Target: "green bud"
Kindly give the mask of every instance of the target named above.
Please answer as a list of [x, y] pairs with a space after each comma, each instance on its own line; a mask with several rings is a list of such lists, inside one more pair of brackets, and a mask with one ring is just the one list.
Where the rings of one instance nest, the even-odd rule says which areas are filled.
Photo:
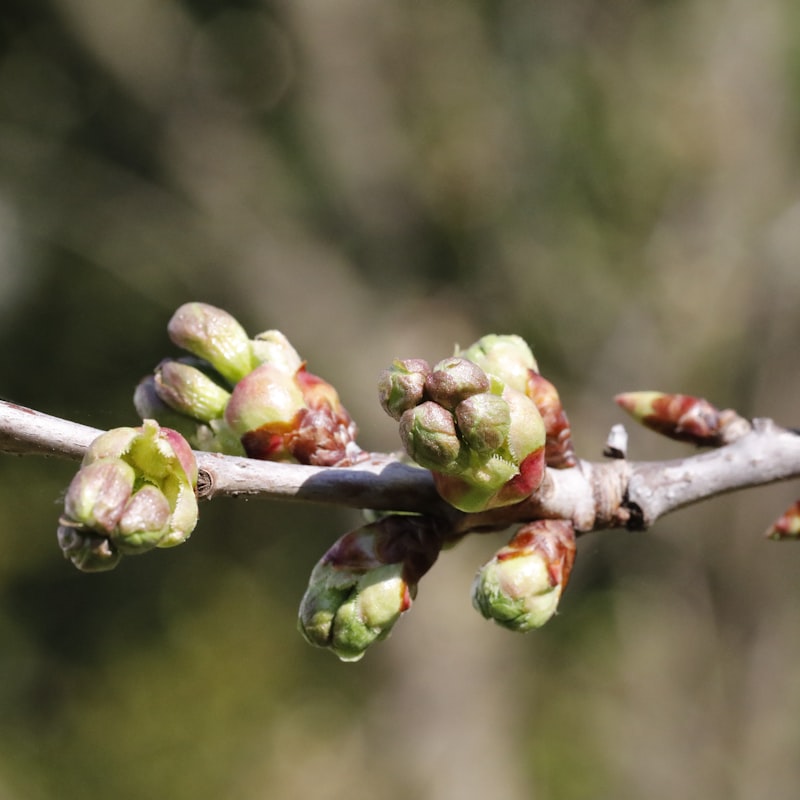
[[120, 520], [125, 506], [132, 494], [136, 476], [134, 471], [126, 462], [116, 458], [102, 458], [82, 467], [73, 478], [65, 497], [65, 517], [71, 522], [99, 532], [107, 533], [114, 529]]
[[510, 630], [524, 632], [540, 627], [555, 614], [562, 593], [568, 581], [575, 555], [575, 535], [571, 524], [562, 520], [540, 520], [523, 526], [510, 542], [478, 571], [472, 587], [473, 606], [485, 617]]
[[291, 375], [295, 374], [303, 365], [302, 359], [284, 334], [276, 330], [269, 330], [257, 335], [251, 343], [252, 352], [255, 359], [260, 363], [268, 363], [281, 371]]
[[179, 307], [168, 324], [168, 333], [172, 341], [178, 346], [207, 361], [231, 384], [235, 384], [251, 371], [257, 363], [252, 351], [250, 340], [245, 331], [235, 318], [223, 310], [204, 303], [192, 302]]
[[191, 365], [174, 360], [164, 360], [157, 367], [155, 373], [155, 391], [162, 401], [177, 412], [204, 422], [221, 417], [231, 394], [221, 387], [203, 372]]
[[452, 414], [433, 401], [428, 401], [404, 412], [400, 419], [399, 432], [407, 453], [416, 463], [425, 468], [445, 473], [458, 469], [462, 446], [458, 436]]
[[426, 378], [425, 383], [425, 391], [427, 396], [436, 403], [451, 411], [461, 402], [470, 396], [488, 391], [490, 387], [490, 381], [485, 372], [476, 364], [466, 358], [452, 357], [438, 363]]
[[512, 630], [523, 632], [540, 627], [555, 614], [560, 597], [560, 587], [551, 584], [545, 560], [539, 554], [499, 562], [493, 561], [483, 567], [478, 574], [473, 585], [473, 603], [484, 617]]
[[107, 571], [116, 567], [122, 556], [113, 544], [108, 538], [73, 526], [62, 522], [57, 531], [58, 543], [65, 557], [72, 562], [75, 567], [84, 572], [92, 572]]
[[353, 531], [340, 538], [328, 551], [312, 571], [310, 582], [299, 609], [298, 629], [310, 644], [331, 649], [342, 661], [358, 661], [370, 645], [387, 637], [400, 616], [409, 609], [416, 594], [418, 582], [435, 561], [444, 541], [438, 521], [416, 515], [392, 515]]
[[381, 373], [378, 384], [379, 398], [382, 407], [392, 418], [399, 420], [403, 413], [417, 405], [422, 401], [426, 378], [431, 371], [429, 363], [422, 359], [409, 359], [401, 360], [397, 359], [393, 362], [392, 366]]
[[511, 388], [524, 393], [526, 390], [528, 370], [538, 371], [537, 363], [527, 343], [518, 335], [502, 335], [490, 334], [483, 337], [466, 349], [457, 353], [462, 357], [471, 360], [487, 373], [495, 375]]
[[342, 661], [356, 661], [361, 659], [369, 646], [386, 638], [401, 615], [411, 604], [408, 587], [402, 576], [403, 565], [394, 564], [374, 569], [360, 578], [347, 600], [340, 607], [336, 615], [331, 637], [330, 647]]
[[360, 659], [371, 644], [387, 637], [402, 613], [410, 607], [411, 599], [408, 586], [403, 577], [403, 565], [399, 564], [377, 566], [370, 569], [358, 568], [350, 569], [321, 561], [312, 572], [309, 587], [300, 606], [298, 622], [299, 630], [310, 644], [330, 648], [342, 661], [355, 661]]

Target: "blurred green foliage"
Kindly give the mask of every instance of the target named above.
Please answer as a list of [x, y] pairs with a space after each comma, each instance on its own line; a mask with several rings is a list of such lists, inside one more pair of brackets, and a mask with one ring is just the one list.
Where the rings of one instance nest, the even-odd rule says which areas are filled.
[[[229, 309], [252, 331], [281, 328], [318, 373], [333, 381], [359, 423], [364, 447], [393, 450], [397, 434], [376, 404], [375, 377], [395, 356], [437, 359], [489, 331], [522, 334], [565, 399], [581, 456], [597, 458], [609, 426], [622, 418], [610, 401], [616, 391], [651, 388], [707, 395], [715, 404], [797, 425], [800, 276], [800, 14], [793, 0], [722, 4], [691, 0], [400, 2], [147, 0], [125, 5], [92, 0], [4, 0], [0, 16], [0, 396], [102, 428], [135, 421], [130, 395], [137, 380], [172, 350], [164, 332], [170, 313], [185, 300], [204, 300]], [[312, 565], [358, 516], [328, 509], [221, 500], [202, 506], [200, 526], [187, 546], [134, 559], [108, 575], [81, 576], [61, 559], [54, 539], [59, 500], [75, 465], [7, 456], [0, 460], [0, 797], [7, 798], [384, 798], [548, 797], [556, 800], [793, 797], [800, 791], [800, 685], [794, 665], [800, 654], [800, 551], [760, 541], [758, 534], [796, 497], [796, 487], [780, 486], [711, 502], [662, 521], [646, 535], [611, 533], [586, 537], [559, 617], [534, 635], [516, 637], [487, 625], [468, 607], [470, 577], [502, 540], [471, 540], [442, 558], [423, 582], [414, 608], [389, 640], [353, 666], [307, 647], [294, 630], [294, 615]], [[682, 448], [632, 431], [633, 458], [672, 456]]]

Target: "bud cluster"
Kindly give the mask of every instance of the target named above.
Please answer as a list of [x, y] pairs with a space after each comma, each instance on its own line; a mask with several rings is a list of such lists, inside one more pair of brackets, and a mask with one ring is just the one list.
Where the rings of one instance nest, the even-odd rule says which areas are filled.
[[400, 437], [407, 453], [417, 464], [432, 471], [438, 491], [450, 504], [464, 511], [477, 511], [518, 502], [531, 494], [543, 479], [545, 433], [542, 419], [534, 403], [521, 392], [505, 384], [500, 378], [488, 374], [473, 361], [457, 356], [442, 360], [432, 368], [422, 360], [397, 361], [382, 373], [379, 384], [379, 396], [383, 408], [399, 422]]
[[409, 609], [416, 595], [418, 582], [436, 560], [443, 543], [438, 523], [430, 518], [416, 515], [391, 515], [343, 535], [326, 553], [313, 569], [308, 587], [299, 608], [298, 629], [311, 645], [328, 648], [344, 661], [358, 661], [371, 644], [386, 638], [401, 615]]
[[570, 426], [555, 387], [538, 373], [538, 366], [528, 345], [519, 336], [491, 334], [431, 368], [427, 361], [419, 359], [396, 360], [379, 378], [379, 399], [385, 411], [399, 422], [399, 433], [406, 452], [417, 464], [432, 471], [437, 488], [444, 499], [462, 511], [473, 512], [520, 502], [537, 489], [543, 478], [545, 465], [563, 469], [577, 464], [572, 445]]
[[361, 451], [355, 443], [356, 427], [332, 385], [307, 371], [304, 363], [282, 332], [271, 330], [250, 338], [238, 321], [222, 309], [196, 301], [179, 307], [167, 326], [171, 340], [192, 355], [160, 362], [154, 373], [141, 381], [134, 395], [135, 408], [143, 418], [157, 418], [181, 431], [197, 448], [254, 458], [325, 466], [346, 464], [358, 459]]
[[197, 469], [195, 458], [186, 440], [177, 431], [160, 427], [154, 420], [147, 420], [138, 428], [117, 428], [100, 435], [90, 446], [65, 495], [64, 510], [58, 531], [58, 540], [64, 555], [82, 571], [99, 571], [113, 568], [123, 555], [139, 554], [155, 547], [172, 547], [188, 539], [197, 522], [198, 510], [196, 497]]

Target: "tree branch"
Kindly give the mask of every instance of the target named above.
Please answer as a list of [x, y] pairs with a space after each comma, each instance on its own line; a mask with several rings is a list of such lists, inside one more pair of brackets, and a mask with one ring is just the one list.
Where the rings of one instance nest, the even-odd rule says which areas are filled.
[[[497, 530], [518, 522], [544, 518], [571, 520], [579, 533], [610, 527], [646, 528], [666, 513], [719, 494], [780, 481], [800, 476], [800, 436], [767, 420], [756, 420], [751, 429], [731, 444], [703, 453], [670, 461], [638, 462], [620, 459], [599, 463], [581, 461], [577, 467], [563, 470], [548, 470], [543, 484], [533, 497], [516, 505], [470, 515], [455, 510], [438, 497], [429, 472], [400, 462], [390, 454], [373, 454], [355, 466], [343, 468], [314, 467], [270, 462], [196, 451], [199, 469], [198, 496], [204, 499], [226, 496], [249, 496], [340, 505], [345, 507], [418, 512], [447, 518], [456, 533]], [[79, 460], [88, 446], [102, 431], [0, 400], [0, 453], [56, 456]]]

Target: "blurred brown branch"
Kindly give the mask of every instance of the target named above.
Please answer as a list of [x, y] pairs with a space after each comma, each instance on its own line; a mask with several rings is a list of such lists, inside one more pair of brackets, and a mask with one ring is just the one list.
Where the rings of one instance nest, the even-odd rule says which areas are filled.
[[[800, 476], [800, 436], [767, 420], [755, 420], [751, 430], [727, 446], [680, 459], [646, 462], [619, 459], [601, 463], [581, 461], [576, 468], [548, 471], [539, 492], [520, 504], [469, 515], [452, 508], [437, 496], [429, 471], [404, 464], [391, 454], [375, 453], [353, 467], [331, 468], [277, 463], [196, 451], [200, 475], [197, 494], [203, 499], [242, 495], [392, 511], [418, 512], [447, 518], [458, 533], [498, 530], [515, 523], [543, 518], [571, 520], [579, 533], [606, 528], [646, 528], [668, 512], [720, 494], [794, 478]], [[77, 459], [102, 431], [0, 400], [0, 453], [47, 455]]]

